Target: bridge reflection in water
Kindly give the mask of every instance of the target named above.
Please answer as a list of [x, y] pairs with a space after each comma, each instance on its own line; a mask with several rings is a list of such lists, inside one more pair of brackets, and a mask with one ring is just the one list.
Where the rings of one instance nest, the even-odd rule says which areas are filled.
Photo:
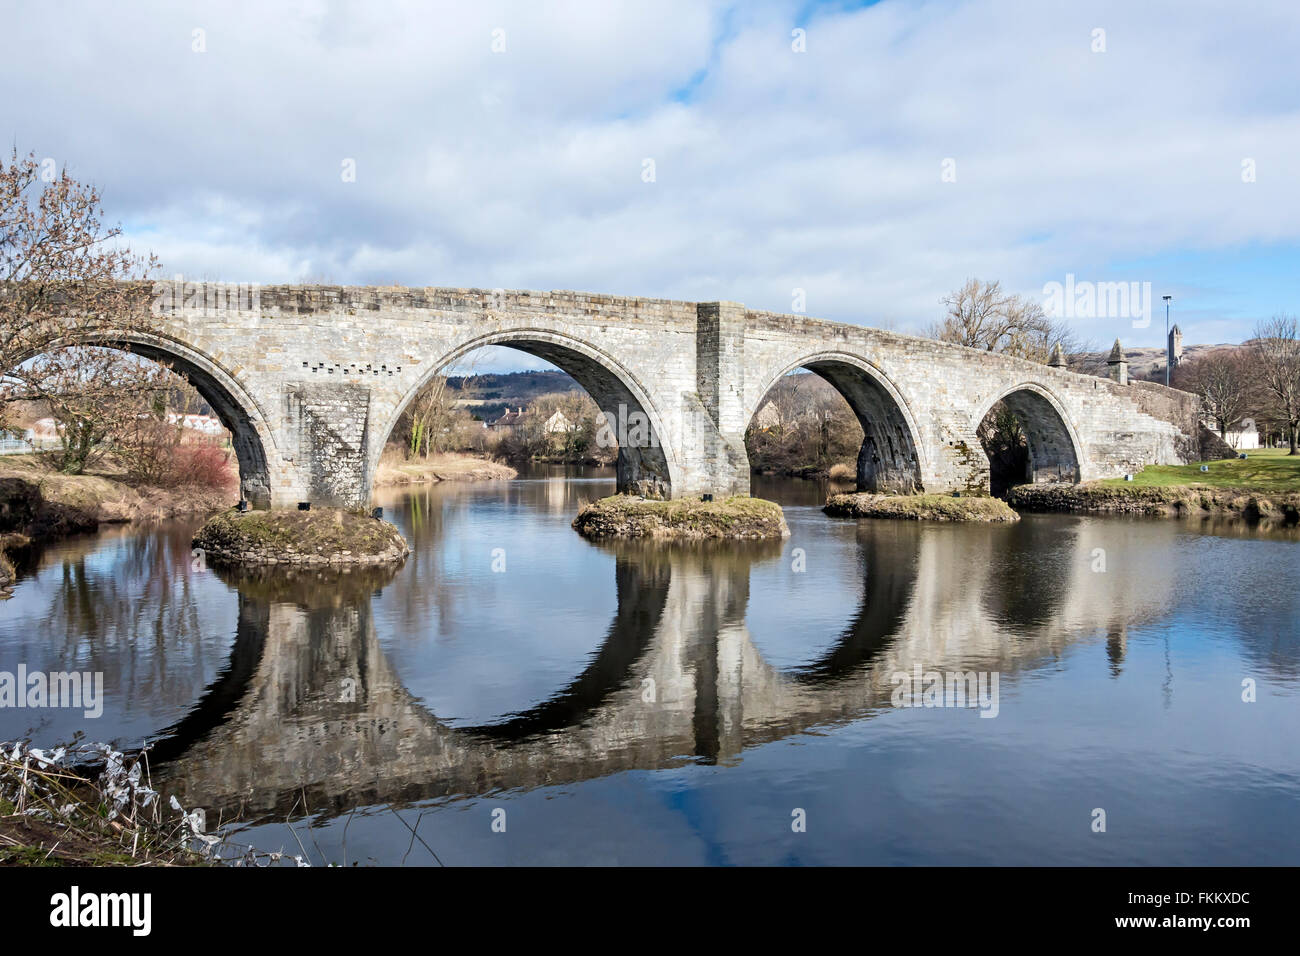
[[[618, 610], [603, 634], [593, 634], [589, 665], [567, 685], [531, 709], [473, 726], [443, 721], [404, 687], [378, 638], [370, 600], [387, 585], [385, 572], [359, 572], [333, 577], [229, 577], [239, 594], [238, 629], [227, 669], [183, 720], [159, 736], [152, 757], [154, 777], [164, 790], [225, 820], [284, 819], [307, 808], [328, 818], [357, 807], [570, 783], [627, 770], [670, 767], [693, 761], [728, 763], [741, 760], [747, 748], [807, 731], [871, 717], [890, 706], [897, 671], [996, 671], [1002, 695], [1015, 694], [1018, 674], [1053, 665], [1071, 641], [1105, 639], [1111, 668], [1122, 667], [1127, 628], [1160, 615], [1173, 600], [1172, 565], [1151, 566], [1142, 557], [1168, 548], [1172, 528], [1157, 523], [1027, 522], [1008, 527], [923, 527], [913, 523], [860, 522], [855, 533], [861, 591], [855, 614], [835, 634], [807, 634], [819, 656], [785, 668], [772, 665], [746, 621], [753, 569], [788, 558], [789, 544], [712, 547], [612, 546]], [[1097, 573], [1094, 549], [1103, 547], [1112, 567], [1142, 567], [1142, 574]], [[440, 511], [433, 511], [413, 536], [439, 534]], [[416, 582], [439, 569], [406, 567]]]

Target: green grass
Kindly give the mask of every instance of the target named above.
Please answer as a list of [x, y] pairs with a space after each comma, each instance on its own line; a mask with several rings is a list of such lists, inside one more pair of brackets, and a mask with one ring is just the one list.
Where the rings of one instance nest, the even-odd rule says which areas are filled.
[[[1130, 483], [1120, 479], [1106, 479], [1096, 484], [1112, 487], [1168, 487], [1191, 486], [1271, 492], [1300, 492], [1300, 455], [1288, 456], [1286, 448], [1246, 450], [1247, 460], [1229, 459], [1185, 465], [1162, 465], [1145, 467]], [[1200, 464], [1208, 465], [1208, 472], [1200, 472]]]

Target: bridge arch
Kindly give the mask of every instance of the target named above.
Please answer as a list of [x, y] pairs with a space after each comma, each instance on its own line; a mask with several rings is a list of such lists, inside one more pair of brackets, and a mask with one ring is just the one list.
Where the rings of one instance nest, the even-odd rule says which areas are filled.
[[164, 364], [186, 379], [196, 390], [230, 432], [239, 470], [241, 497], [257, 508], [270, 508], [272, 500], [272, 484], [268, 453], [274, 444], [264, 411], [260, 405], [219, 362], [197, 349], [170, 336], [155, 332], [137, 331], [105, 331], [77, 336], [76, 341], [52, 343], [56, 348], [68, 345], [113, 348]]
[[435, 376], [474, 350], [490, 346], [510, 347], [541, 358], [570, 375], [594, 400], [610, 425], [609, 432], [618, 439], [617, 491], [670, 499], [673, 487], [684, 486], [682, 465], [672, 446], [662, 412], [651, 399], [649, 390], [626, 366], [595, 345], [571, 336], [543, 328], [514, 328], [491, 332], [462, 342], [435, 360], [430, 370], [401, 398], [371, 450], [367, 481], [371, 483], [381, 454], [402, 413]]
[[1027, 449], [1027, 458], [1024, 474], [1007, 476], [1011, 483], [1067, 482], [1076, 483], [1081, 480], [1085, 464], [1083, 449], [1077, 430], [1060, 398], [1050, 389], [1038, 382], [1024, 381], [1003, 390], [979, 408], [971, 426], [977, 430], [998, 404], [1002, 403], [1015, 415], [1024, 433]]
[[859, 490], [898, 493], [919, 492], [923, 490], [922, 475], [926, 473], [925, 447], [908, 403], [898, 388], [880, 368], [862, 357], [839, 351], [823, 351], [807, 355], [786, 364], [764, 382], [746, 412], [746, 429], [778, 380], [796, 369], [804, 368], [827, 381], [848, 403], [863, 430], [864, 438], [857, 459], [857, 483]]

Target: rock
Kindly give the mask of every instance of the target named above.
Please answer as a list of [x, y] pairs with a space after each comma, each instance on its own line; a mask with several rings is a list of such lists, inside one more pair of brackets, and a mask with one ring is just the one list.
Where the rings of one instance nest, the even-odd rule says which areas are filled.
[[1284, 493], [1267, 497], [1238, 489], [1180, 485], [1156, 486], [1115, 486], [1093, 483], [1076, 485], [1060, 484], [1033, 484], [1014, 486], [1008, 493], [1008, 501], [1013, 507], [1023, 511], [1103, 514], [1131, 514], [1153, 516], [1183, 516], [1192, 515], [1237, 517], [1252, 521], [1272, 521], [1292, 525], [1300, 522], [1300, 493]]
[[360, 513], [338, 509], [259, 511], [242, 512], [230, 509], [213, 516], [194, 537], [193, 546], [203, 549], [208, 558], [217, 563], [233, 563], [251, 566], [266, 565], [301, 565], [400, 564], [411, 549], [393, 524]]
[[1019, 520], [1019, 515], [1000, 498], [964, 494], [960, 497], [936, 494], [892, 495], [860, 492], [858, 493], [832, 495], [823, 509], [829, 516], [852, 518], [890, 518], [910, 520], [957, 521], [970, 522], [1013, 522]]
[[739, 496], [708, 502], [697, 499], [656, 500], [629, 495], [617, 495], [584, 505], [571, 525], [580, 533], [590, 538], [635, 537], [689, 540], [712, 539], [754, 539], [787, 537], [789, 533], [781, 508], [775, 503], [761, 499]]

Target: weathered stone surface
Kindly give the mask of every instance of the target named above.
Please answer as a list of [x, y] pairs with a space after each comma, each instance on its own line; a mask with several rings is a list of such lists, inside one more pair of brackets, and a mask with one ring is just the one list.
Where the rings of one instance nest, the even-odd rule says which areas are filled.
[[205, 559], [220, 565], [254, 566], [277, 565], [318, 566], [324, 565], [387, 566], [401, 563], [410, 551], [408, 544], [396, 527], [386, 521], [341, 510], [291, 511], [254, 511], [243, 513], [232, 509], [213, 515], [196, 534], [192, 543], [203, 552]]
[[740, 496], [707, 502], [696, 499], [652, 500], [629, 495], [617, 495], [589, 503], [582, 508], [572, 523], [573, 528], [585, 536], [593, 538], [645, 538], [681, 540], [728, 539], [745, 540], [788, 537], [790, 533], [780, 505], [767, 500]]
[[1187, 517], [1209, 517], [1224, 516], [1289, 525], [1300, 523], [1300, 492], [1265, 493], [1233, 488], [1216, 488], [1200, 486], [1113, 486], [1097, 484], [1073, 486], [1022, 485], [1009, 490], [1008, 503], [1016, 509], [1025, 511]]
[[1000, 523], [1019, 521], [1019, 515], [1001, 499], [985, 496], [960, 496], [929, 494], [911, 495], [859, 493], [831, 495], [823, 509], [825, 513], [833, 517]]
[[339, 506], [366, 505], [380, 454], [398, 415], [435, 373], [474, 349], [491, 344], [517, 347], [552, 362], [574, 376], [608, 416], [619, 444], [618, 489], [656, 497], [746, 494], [750, 484], [743, 434], [770, 386], [792, 368], [807, 367], [831, 381], [852, 405], [867, 435], [858, 462], [858, 486], [865, 491], [934, 492], [987, 489], [989, 467], [975, 431], [992, 404], [1005, 398], [1025, 419], [1030, 440], [1032, 482], [1066, 482], [1116, 476], [1156, 463], [1182, 463], [1199, 457], [1194, 397], [1145, 382], [1123, 384], [1009, 357], [870, 328], [752, 310], [730, 302], [698, 303], [577, 293], [430, 288], [275, 287], [260, 288], [255, 308], [182, 310], [161, 316], [158, 331], [121, 336], [137, 352], [168, 361], [192, 380], [233, 431], [245, 499], [287, 508], [300, 501]]

